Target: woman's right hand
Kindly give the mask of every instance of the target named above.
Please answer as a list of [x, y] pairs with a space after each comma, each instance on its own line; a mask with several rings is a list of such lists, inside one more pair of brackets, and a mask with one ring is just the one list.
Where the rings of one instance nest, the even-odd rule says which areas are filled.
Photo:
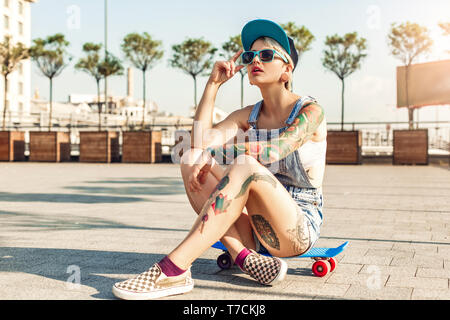
[[243, 50], [244, 49], [240, 49], [230, 60], [224, 61], [216, 61], [208, 81], [214, 84], [221, 85], [228, 80], [233, 77], [235, 73], [236, 73], [240, 70], [246, 66], [244, 65], [240, 65], [236, 66], [235, 63], [239, 57]]
[[201, 185], [206, 182], [206, 178], [210, 171], [212, 167], [213, 163], [213, 159], [211, 155], [207, 151], [203, 151], [193, 166], [189, 175], [188, 180], [189, 191], [194, 192], [200, 192], [202, 189]]

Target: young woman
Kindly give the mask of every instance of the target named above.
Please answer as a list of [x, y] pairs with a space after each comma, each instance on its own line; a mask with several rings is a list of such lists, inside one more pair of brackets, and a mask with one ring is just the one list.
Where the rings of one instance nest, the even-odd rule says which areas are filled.
[[[208, 134], [199, 142], [191, 138], [191, 149], [183, 153], [180, 163], [181, 173], [189, 200], [198, 217], [188, 235], [176, 248], [160, 261], [141, 274], [131, 279], [116, 283], [113, 287], [113, 294], [124, 299], [149, 299], [188, 292], [194, 288], [189, 267], [198, 257], [220, 239], [240, 269], [262, 284], [270, 285], [283, 280], [287, 271], [287, 264], [279, 257], [288, 257], [302, 254], [311, 248], [319, 236], [322, 219], [323, 200], [321, 187], [325, 165], [326, 141], [326, 122], [323, 109], [312, 97], [297, 95], [291, 91], [292, 73], [297, 64], [298, 56], [293, 42], [279, 25], [269, 20], [257, 19], [245, 24], [241, 34], [244, 49], [236, 53], [229, 61], [216, 61], [195, 115], [192, 136], [196, 135], [196, 123], [201, 122], [202, 134], [208, 129]], [[234, 76], [235, 72], [247, 67], [250, 84], [255, 85], [260, 89], [263, 99], [257, 103], [235, 111], [220, 123], [212, 125], [212, 113], [217, 92], [220, 86]], [[262, 256], [259, 252], [267, 250], [273, 257]], [[243, 65], [234, 64], [240, 56]]]

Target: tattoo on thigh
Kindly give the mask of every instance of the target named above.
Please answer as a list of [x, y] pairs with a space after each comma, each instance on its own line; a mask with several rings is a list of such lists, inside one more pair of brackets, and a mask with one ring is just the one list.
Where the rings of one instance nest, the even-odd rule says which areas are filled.
[[259, 215], [252, 215], [251, 217], [257, 231], [261, 237], [269, 246], [278, 250], [280, 249], [280, 243], [278, 237], [269, 223], [263, 216]]
[[245, 194], [248, 188], [249, 184], [253, 181], [262, 180], [270, 183], [275, 189], [276, 187], [276, 181], [268, 174], [254, 173], [248, 177], [244, 182], [242, 186], [240, 191], [235, 198], [237, 198]]
[[291, 229], [287, 229], [287, 233], [293, 247], [293, 249], [296, 254], [301, 254], [303, 253], [308, 249], [310, 237], [308, 228], [306, 228], [306, 225], [303, 220], [307, 218], [302, 215], [298, 213], [296, 227]]

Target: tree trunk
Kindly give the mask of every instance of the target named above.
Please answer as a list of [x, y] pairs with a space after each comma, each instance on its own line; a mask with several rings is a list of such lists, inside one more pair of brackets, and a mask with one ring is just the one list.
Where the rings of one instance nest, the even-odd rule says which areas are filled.
[[3, 117], [3, 121], [2, 130], [5, 131], [6, 129], [6, 120], [7, 102], [7, 86], [8, 82], [7, 79], [7, 75], [4, 75], [4, 102]]
[[409, 89], [408, 85], [409, 81], [409, 64], [405, 66], [405, 87], [406, 99], [406, 103], [408, 110], [408, 124], [409, 130], [412, 130], [413, 128], [413, 123], [414, 119], [413, 108], [410, 108], [409, 97]]
[[241, 72], [241, 109], [243, 108], [243, 104], [244, 92], [244, 76]]
[[146, 78], [145, 76], [146, 72], [145, 70], [141, 70], [143, 71], [143, 112], [142, 121], [141, 130], [144, 131], [145, 116], [146, 102]]
[[50, 85], [49, 102], [50, 106], [49, 115], [49, 126], [48, 130], [49, 132], [51, 131], [52, 121], [52, 103], [53, 101], [52, 96], [53, 82], [52, 78], [48, 78], [50, 79]]
[[341, 79], [342, 83], [341, 101], [341, 131], [343, 131], [344, 121], [344, 95], [345, 87], [344, 78]]
[[193, 76], [194, 80], [194, 107], [196, 111], [197, 108], [197, 86], [196, 77], [195, 75]]
[[101, 110], [102, 110], [100, 98], [100, 79], [98, 79], [97, 82], [97, 98], [98, 114], [99, 120], [98, 127], [99, 133], [101, 130]]
[[105, 113], [108, 113], [108, 108], [109, 110], [108, 106], [107, 95], [108, 97], [107, 88], [107, 76], [105, 76], [104, 79], [104, 86], [105, 102]]

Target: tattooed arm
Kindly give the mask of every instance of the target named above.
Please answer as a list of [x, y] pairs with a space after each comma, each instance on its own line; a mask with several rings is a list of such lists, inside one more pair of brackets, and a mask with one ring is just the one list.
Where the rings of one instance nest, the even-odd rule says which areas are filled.
[[215, 158], [220, 163], [230, 163], [231, 160], [242, 154], [250, 155], [263, 164], [267, 164], [278, 161], [294, 151], [310, 139], [324, 118], [323, 108], [319, 105], [315, 103], [311, 103], [302, 108], [300, 112], [291, 125], [277, 137], [266, 141], [246, 141], [241, 143], [227, 144], [217, 147], [209, 147], [204, 150]]

